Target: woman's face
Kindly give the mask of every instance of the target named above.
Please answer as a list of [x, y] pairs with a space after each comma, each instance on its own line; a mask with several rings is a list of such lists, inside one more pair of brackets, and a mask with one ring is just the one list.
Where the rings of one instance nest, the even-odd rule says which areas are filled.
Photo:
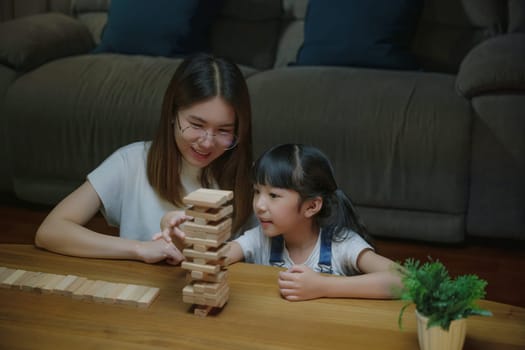
[[203, 168], [207, 166], [225, 152], [228, 147], [227, 142], [229, 138], [235, 137], [235, 112], [233, 108], [220, 97], [216, 96], [209, 100], [195, 104], [188, 108], [179, 110], [177, 118], [174, 125], [175, 138], [176, 144], [184, 159], [189, 163], [196, 167]]

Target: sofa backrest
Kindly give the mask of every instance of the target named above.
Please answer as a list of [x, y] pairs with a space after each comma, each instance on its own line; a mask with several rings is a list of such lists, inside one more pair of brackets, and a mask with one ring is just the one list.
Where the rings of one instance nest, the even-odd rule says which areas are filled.
[[[424, 0], [424, 5], [411, 50], [417, 56], [423, 69], [437, 72], [456, 73], [463, 57], [474, 46], [490, 37], [508, 32], [525, 31], [525, 0]], [[218, 54], [231, 57], [240, 64], [253, 67], [260, 70], [285, 66], [294, 61], [303, 41], [303, 29], [308, 0], [224, 0], [224, 5], [213, 26], [211, 41], [212, 51]], [[107, 19], [107, 10], [111, 0], [71, 0], [71, 13], [84, 22], [90, 28], [96, 43], [99, 39]]]

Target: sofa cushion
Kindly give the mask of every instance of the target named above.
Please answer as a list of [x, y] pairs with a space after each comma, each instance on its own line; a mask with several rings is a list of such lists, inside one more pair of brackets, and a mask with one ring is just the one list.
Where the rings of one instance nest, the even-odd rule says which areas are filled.
[[409, 49], [417, 23], [422, 4], [421, 0], [381, 0], [377, 1], [361, 0], [334, 0], [329, 2], [322, 0], [310, 0], [304, 26], [304, 43], [298, 54], [297, 65], [328, 65], [357, 66], [400, 69], [414, 69], [418, 67], [414, 56], [410, 53]]
[[456, 86], [458, 91], [464, 96], [468, 98], [484, 94], [502, 91], [525, 91], [525, 33], [514, 33], [506, 35], [498, 36], [486, 40], [471, 50], [462, 61], [457, 77]]
[[107, 24], [102, 35], [102, 40], [94, 52], [103, 52], [150, 55], [155, 56], [174, 56], [209, 50], [209, 28], [223, 1], [209, 0], [181, 0], [177, 1], [167, 0], [158, 0], [154, 2], [146, 0], [136, 0], [132, 2], [124, 0], [112, 0], [110, 6]]
[[43, 13], [19, 18], [9, 21], [0, 24], [0, 63], [19, 71], [29, 71], [47, 62], [63, 57], [86, 53], [93, 49], [94, 44], [89, 31], [82, 23], [68, 16], [58, 13]]

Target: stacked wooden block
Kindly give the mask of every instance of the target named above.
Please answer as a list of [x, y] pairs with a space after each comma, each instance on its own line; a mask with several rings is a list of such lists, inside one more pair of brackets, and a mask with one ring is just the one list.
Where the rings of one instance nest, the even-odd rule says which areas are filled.
[[187, 277], [189, 284], [183, 288], [183, 302], [194, 304], [194, 314], [205, 317], [213, 308], [222, 308], [229, 298], [229, 287], [227, 281], [227, 272], [225, 264], [225, 256], [228, 247], [225, 243], [231, 235], [233, 205], [229, 202], [233, 199], [233, 191], [205, 189], [200, 189], [191, 193], [183, 199], [184, 203], [191, 206], [186, 211], [187, 215], [192, 216], [195, 220], [185, 222], [181, 227], [185, 233], [187, 246], [183, 251], [186, 260], [181, 264], [182, 268], [188, 270]]
[[89, 300], [104, 303], [113, 303], [143, 307], [148, 307], [159, 294], [159, 288], [133, 284], [118, 283], [108, 282], [100, 280], [91, 280], [86, 278], [73, 275], [64, 275], [0, 267], [0, 287], [24, 290], [48, 294], [58, 294], [70, 297], [76, 299]]

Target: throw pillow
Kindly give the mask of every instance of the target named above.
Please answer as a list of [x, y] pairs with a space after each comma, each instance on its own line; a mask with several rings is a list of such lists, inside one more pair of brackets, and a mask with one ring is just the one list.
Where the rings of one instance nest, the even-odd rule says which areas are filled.
[[396, 69], [414, 69], [418, 67], [415, 57], [410, 53], [409, 49], [415, 32], [422, 6], [422, 0], [310, 0], [305, 18], [304, 31], [304, 42], [299, 51], [296, 64], [301, 65], [332, 65], [355, 66]]
[[172, 56], [183, 55], [201, 51], [209, 51], [209, 32], [210, 26], [215, 16], [219, 12], [222, 1], [212, 0], [112, 0], [110, 4], [107, 23], [102, 35], [101, 42], [95, 50], [96, 53], [105, 52], [129, 54], [137, 54], [157, 56]]

